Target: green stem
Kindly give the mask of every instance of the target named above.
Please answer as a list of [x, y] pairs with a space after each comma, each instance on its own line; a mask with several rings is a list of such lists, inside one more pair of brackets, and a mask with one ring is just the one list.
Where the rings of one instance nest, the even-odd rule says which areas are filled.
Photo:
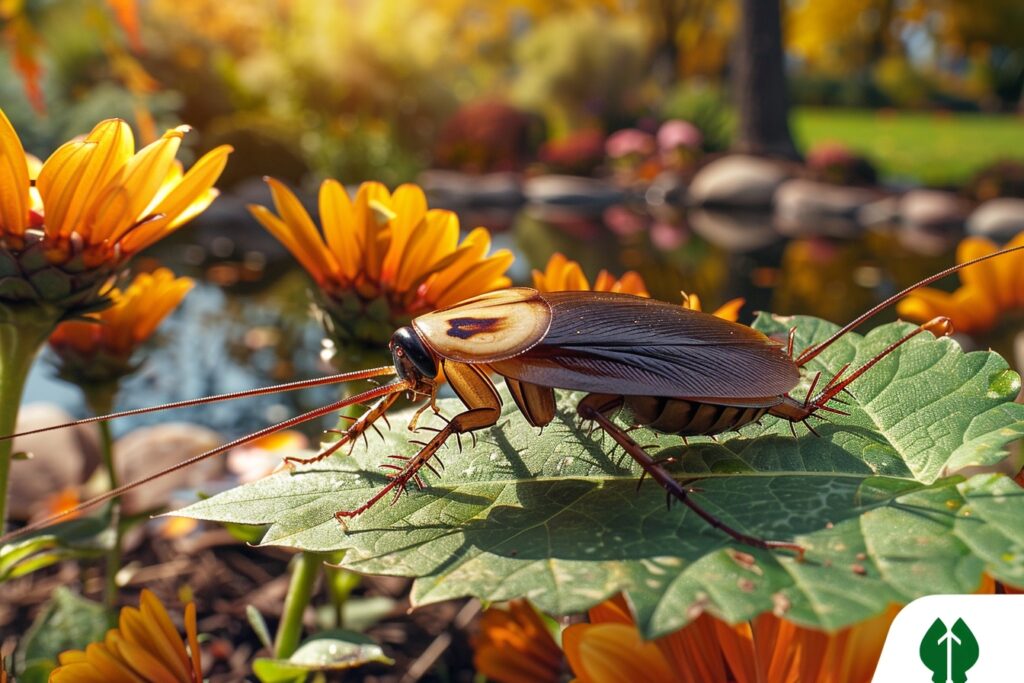
[[310, 601], [322, 558], [312, 553], [298, 553], [293, 559], [292, 574], [281, 620], [275, 640], [275, 658], [286, 659], [294, 653], [300, 642], [303, 629], [303, 614]]
[[[56, 325], [57, 317], [54, 313], [42, 307], [9, 307], [0, 303], [0, 436], [14, 433], [25, 381], [36, 354]], [[6, 528], [7, 499], [13, 440], [0, 441], [0, 528]]]
[[[104, 605], [112, 612], [117, 606], [118, 588], [116, 578], [121, 566], [123, 540], [120, 516], [120, 499], [115, 499], [111, 504], [111, 525], [114, 536], [113, 542], [106, 553], [105, 572]], [[117, 389], [117, 381], [83, 387], [87, 404], [94, 415], [102, 415], [112, 412]], [[111, 491], [120, 484], [115, 465], [112, 433], [108, 422], [99, 422], [101, 452]]]
[[344, 619], [344, 607], [351, 593], [361, 583], [361, 575], [346, 569], [325, 565], [325, 576], [329, 593], [334, 611], [335, 621], [335, 628], [345, 628]]

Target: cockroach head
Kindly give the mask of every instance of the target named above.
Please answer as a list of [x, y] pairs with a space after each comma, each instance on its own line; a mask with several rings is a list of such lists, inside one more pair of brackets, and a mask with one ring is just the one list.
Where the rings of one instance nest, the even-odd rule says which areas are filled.
[[412, 381], [417, 384], [431, 381], [439, 374], [437, 359], [424, 344], [415, 331], [410, 327], [406, 326], [399, 329], [394, 333], [389, 344], [397, 374], [400, 379]]

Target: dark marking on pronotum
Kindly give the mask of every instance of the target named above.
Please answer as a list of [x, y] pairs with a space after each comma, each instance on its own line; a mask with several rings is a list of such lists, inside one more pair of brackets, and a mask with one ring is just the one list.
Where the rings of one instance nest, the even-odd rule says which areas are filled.
[[486, 332], [493, 332], [497, 330], [498, 324], [503, 318], [492, 318], [461, 317], [463, 318], [453, 318], [448, 321], [450, 328], [447, 332], [448, 336], [455, 337], [462, 339], [467, 339], [478, 334]]

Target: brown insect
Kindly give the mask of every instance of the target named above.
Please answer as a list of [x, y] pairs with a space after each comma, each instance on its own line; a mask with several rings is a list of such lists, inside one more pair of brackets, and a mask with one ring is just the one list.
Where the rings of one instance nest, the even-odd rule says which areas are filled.
[[848, 332], [912, 290], [978, 262], [1023, 248], [1019, 247], [984, 256], [933, 275], [877, 305], [823, 341], [793, 356], [793, 329], [787, 345], [749, 327], [675, 305], [630, 295], [598, 292], [542, 293], [530, 288], [512, 288], [488, 293], [419, 317], [393, 334], [390, 344], [394, 365], [380, 368], [80, 420], [72, 425], [157, 410], [394, 374], [397, 380], [282, 422], [199, 455], [169, 469], [108, 492], [69, 511], [0, 537], [0, 543], [46, 526], [70, 514], [112, 498], [167, 473], [261, 437], [352, 405], [375, 401], [333, 444], [303, 463], [319, 461], [356, 442], [405, 393], [428, 401], [421, 410], [433, 407], [442, 374], [466, 408], [450, 419], [417, 453], [402, 464], [382, 464], [393, 471], [390, 481], [360, 507], [335, 513], [340, 522], [362, 513], [390, 494], [396, 499], [412, 483], [422, 488], [421, 469], [435, 470], [431, 462], [448, 439], [491, 427], [500, 419], [501, 400], [491, 376], [502, 377], [524, 418], [536, 428], [549, 424], [555, 416], [555, 389], [589, 392], [577, 405], [578, 416], [604, 431], [667, 492], [712, 525], [743, 544], [803, 552], [795, 544], [762, 540], [726, 525], [694, 502], [687, 488], [645, 451], [613, 417], [622, 410], [633, 424], [680, 436], [710, 436], [741, 428], [769, 414], [798, 424], [821, 412], [846, 414], [830, 404], [852, 382], [901, 345], [926, 329], [941, 336], [952, 332], [948, 318], [937, 318], [915, 329], [851, 373], [845, 365], [815, 393], [821, 373], [815, 375], [805, 399], [790, 395], [800, 382], [801, 368]]

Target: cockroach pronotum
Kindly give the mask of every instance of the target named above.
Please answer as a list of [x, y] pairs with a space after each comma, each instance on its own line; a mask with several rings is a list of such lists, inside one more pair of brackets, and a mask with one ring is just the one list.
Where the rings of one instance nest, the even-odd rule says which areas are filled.
[[433, 408], [442, 375], [466, 409], [450, 418], [404, 465], [384, 464], [393, 471], [388, 482], [361, 506], [335, 513], [339, 521], [359, 515], [392, 493], [393, 501], [412, 483], [422, 487], [421, 468], [436, 471], [430, 462], [448, 439], [496, 425], [502, 402], [491, 375], [501, 376], [521, 413], [533, 427], [545, 427], [555, 416], [554, 389], [588, 392], [578, 403], [577, 416], [603, 430], [641, 466], [644, 473], [715, 528], [748, 546], [803, 551], [796, 544], [759, 539], [724, 524], [694, 501], [689, 491], [612, 419], [623, 409], [634, 424], [681, 436], [710, 436], [738, 429], [769, 414], [799, 424], [822, 412], [846, 414], [830, 404], [851, 383], [900, 346], [927, 329], [940, 337], [952, 333], [949, 319], [939, 317], [916, 328], [850, 373], [844, 365], [815, 393], [820, 373], [815, 375], [804, 400], [790, 396], [801, 380], [801, 368], [847, 333], [913, 290], [982, 261], [1022, 249], [1018, 247], [980, 257], [937, 273], [886, 299], [820, 342], [794, 356], [792, 329], [787, 344], [748, 327], [675, 305], [632, 295], [583, 291], [544, 293], [525, 287], [497, 290], [418, 317], [393, 334], [390, 344], [394, 365], [89, 418], [24, 434], [159, 410], [390, 375], [396, 380], [292, 418], [230, 442], [157, 473], [119, 487], [68, 510], [0, 537], [0, 544], [127, 492], [163, 475], [267, 435], [357, 404], [375, 401], [342, 435], [312, 458], [289, 462], [310, 463], [325, 459], [364, 435], [405, 393], [426, 401], [422, 409]]

